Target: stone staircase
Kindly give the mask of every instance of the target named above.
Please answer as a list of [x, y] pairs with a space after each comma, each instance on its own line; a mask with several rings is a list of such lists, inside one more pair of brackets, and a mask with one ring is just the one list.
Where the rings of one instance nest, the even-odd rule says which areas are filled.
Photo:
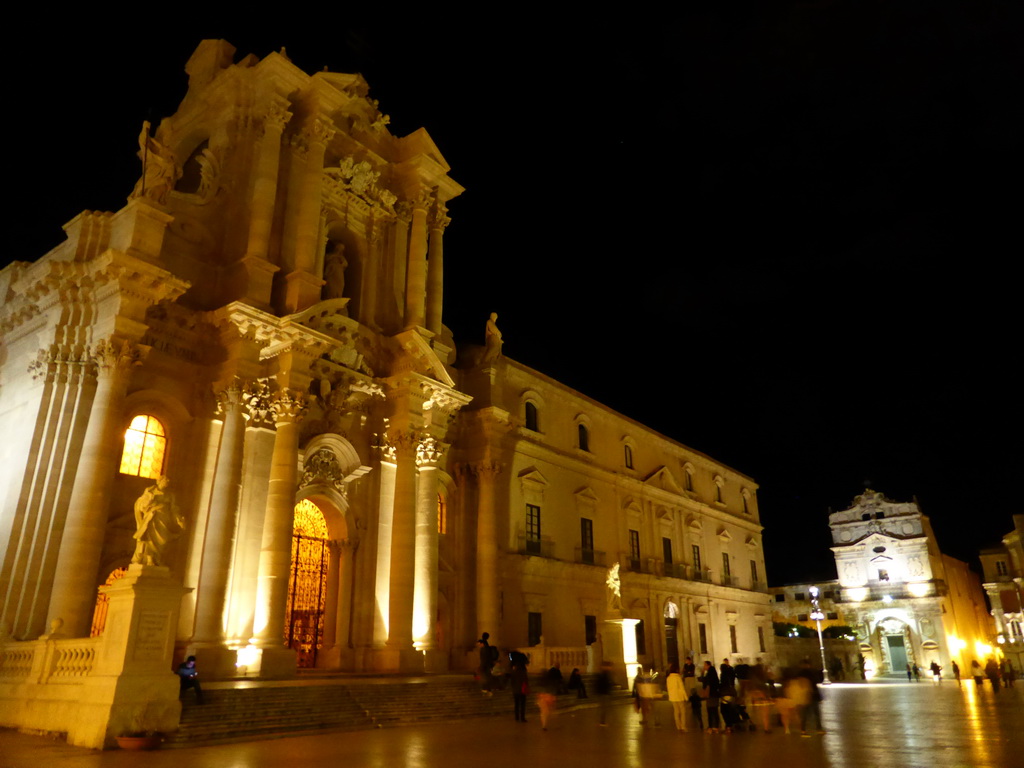
[[[330, 678], [249, 684], [237, 687], [216, 683], [204, 688], [205, 703], [201, 707], [190, 692], [186, 692], [182, 707], [180, 728], [165, 739], [165, 748], [288, 736], [303, 733], [355, 730], [484, 717], [512, 716], [512, 693], [506, 689], [485, 697], [476, 682], [467, 676], [438, 676], [410, 679], [384, 680], [360, 680], [356, 678]], [[557, 697], [559, 710], [596, 705], [595, 698], [578, 699], [574, 692]], [[537, 715], [537, 696], [528, 696], [526, 710]]]
[[[512, 716], [512, 695], [507, 689], [486, 697], [469, 677], [439, 676], [396, 680], [337, 678], [288, 681], [261, 684], [247, 683], [237, 687], [226, 684], [213, 684], [204, 690], [205, 705], [197, 705], [190, 691], [186, 693], [179, 730], [167, 737], [164, 747], [195, 746], [321, 732], [353, 730], [489, 716]], [[559, 697], [559, 710], [594, 703], [594, 699], [580, 700], [572, 693]], [[536, 713], [536, 696], [529, 696], [527, 713]]]

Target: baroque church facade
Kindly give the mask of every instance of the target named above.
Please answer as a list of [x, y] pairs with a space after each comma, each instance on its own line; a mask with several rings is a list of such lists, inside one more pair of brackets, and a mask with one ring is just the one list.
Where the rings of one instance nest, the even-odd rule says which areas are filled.
[[[688, 654], [703, 659], [771, 654], [771, 624], [754, 481], [504, 356], [495, 316], [487, 325], [487, 345], [459, 350], [442, 320], [447, 203], [464, 191], [425, 130], [396, 138], [360, 75], [300, 72], [283, 54], [238, 59], [228, 42], [207, 40], [188, 61], [189, 89], [176, 113], [139, 136], [143, 173], [125, 208], [115, 213], [85, 211], [64, 226], [67, 240], [35, 262], [14, 262], [0, 275], [0, 530], [0, 687], [38, 662], [16, 649], [42, 638], [59, 645], [110, 634], [118, 589], [159, 573], [183, 588], [169, 631], [175, 657], [194, 652], [206, 677], [291, 674], [299, 667], [387, 673], [473, 667], [474, 640], [486, 631], [501, 647], [543, 649], [543, 657], [594, 665], [604, 658], [659, 667]], [[138, 642], [159, 623], [142, 615], [125, 641]], [[82, 662], [73, 674], [87, 679], [93, 662]]]
[[[988, 644], [989, 622], [980, 580], [965, 563], [942, 553], [928, 517], [922, 513], [916, 501], [896, 503], [870, 488], [855, 499], [851, 508], [829, 514], [838, 580], [819, 585], [825, 598], [826, 623], [851, 626], [855, 631], [867, 675], [905, 674], [908, 663], [926, 671], [934, 660], [951, 675], [951, 662], [956, 661], [965, 676], [973, 658], [982, 662], [994, 651]], [[793, 589], [776, 590], [776, 616], [807, 624], [808, 605], [804, 589], [796, 588], [799, 594], [789, 594]]]

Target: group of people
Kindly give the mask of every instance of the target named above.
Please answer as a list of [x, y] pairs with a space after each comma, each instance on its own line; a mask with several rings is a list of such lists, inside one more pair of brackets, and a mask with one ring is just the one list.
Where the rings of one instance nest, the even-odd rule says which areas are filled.
[[[726, 658], [717, 669], [709, 660], [703, 663], [700, 675], [691, 657], [687, 657], [682, 667], [674, 663], [669, 667], [664, 684], [665, 694], [672, 707], [674, 725], [680, 733], [688, 732], [690, 726], [705, 731], [703, 715], [707, 715], [706, 733], [723, 734], [760, 728], [767, 734], [772, 731], [772, 715], [777, 712], [787, 733], [798, 723], [802, 734], [807, 736], [810, 725], [821, 734], [820, 702], [822, 698], [818, 685], [821, 681], [820, 671], [815, 669], [805, 660], [799, 669], [790, 671], [784, 676], [781, 692], [775, 686], [769, 669], [759, 658], [752, 666], [742, 660], [735, 666]], [[641, 671], [634, 682], [634, 701], [643, 725], [648, 722], [652, 712], [657, 726], [657, 711], [653, 704], [662, 697], [661, 687], [656, 681], [657, 674]]]
[[[979, 689], [983, 688], [984, 679], [987, 678], [990, 682], [994, 692], [998, 694], [1001, 687], [1009, 688], [1014, 686], [1017, 674], [1012, 662], [1008, 659], [1004, 658], [1000, 664], [995, 658], [989, 657], [984, 668], [979, 663], [976, 659], [972, 660], [971, 675]], [[959, 670], [956, 670], [956, 676], [959, 684]]]

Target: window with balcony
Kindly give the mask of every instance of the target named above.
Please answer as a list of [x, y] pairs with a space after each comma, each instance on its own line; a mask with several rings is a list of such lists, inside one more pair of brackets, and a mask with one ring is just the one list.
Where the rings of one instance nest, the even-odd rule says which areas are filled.
[[541, 508], [537, 505], [527, 504], [526, 514], [525, 537], [525, 547], [527, 552], [531, 554], [541, 554]]
[[728, 553], [722, 553], [722, 558], [723, 576], [725, 580], [729, 580], [731, 577], [731, 572], [730, 557]]
[[694, 573], [694, 578], [701, 578], [702, 569], [701, 554], [699, 545], [692, 545], [692, 554]]
[[536, 646], [540, 644], [542, 635], [542, 614], [538, 612], [528, 612], [528, 646]]
[[708, 654], [708, 644], [706, 623], [698, 623], [699, 652], [702, 654]]
[[662, 538], [663, 546], [663, 558], [667, 573], [670, 569], [669, 566], [673, 565], [672, 538], [664, 537]]
[[581, 518], [581, 560], [583, 563], [593, 565], [595, 561], [593, 527], [593, 520], [586, 518]]
[[731, 651], [733, 654], [738, 653], [738, 646], [737, 629], [735, 625], [730, 625], [729, 628]]
[[638, 572], [641, 570], [640, 535], [638, 530], [629, 529], [629, 553], [631, 570]]

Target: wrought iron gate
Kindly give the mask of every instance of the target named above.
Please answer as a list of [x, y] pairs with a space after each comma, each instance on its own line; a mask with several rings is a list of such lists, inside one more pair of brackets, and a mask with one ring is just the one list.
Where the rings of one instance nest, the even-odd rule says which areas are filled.
[[316, 666], [317, 654], [323, 643], [326, 591], [330, 553], [325, 521], [321, 512], [312, 502], [304, 501], [296, 506], [285, 630], [286, 645], [298, 652], [298, 665], [304, 669]]

